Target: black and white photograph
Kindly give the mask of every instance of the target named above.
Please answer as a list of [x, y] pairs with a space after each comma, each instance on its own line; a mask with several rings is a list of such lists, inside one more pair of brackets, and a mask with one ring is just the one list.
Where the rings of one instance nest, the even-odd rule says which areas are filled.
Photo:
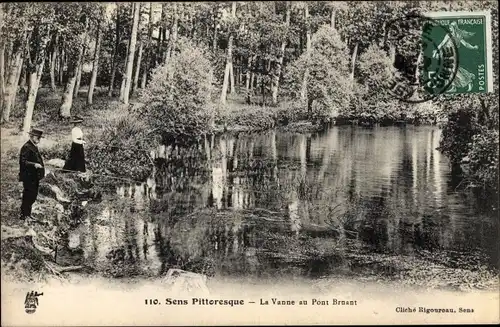
[[338, 1], [0, 2], [1, 232], [1, 326], [259, 325], [500, 324], [499, 111], [498, 2], [493, 0], [443, 1]]

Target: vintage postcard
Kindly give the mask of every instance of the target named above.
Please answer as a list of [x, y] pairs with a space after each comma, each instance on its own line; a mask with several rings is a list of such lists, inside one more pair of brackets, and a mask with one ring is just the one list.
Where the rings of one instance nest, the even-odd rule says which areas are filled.
[[1, 215], [1, 326], [172, 325], [348, 325], [500, 323], [498, 180], [499, 149], [498, 52], [498, 1], [370, 1], [82, 2], [0, 2]]

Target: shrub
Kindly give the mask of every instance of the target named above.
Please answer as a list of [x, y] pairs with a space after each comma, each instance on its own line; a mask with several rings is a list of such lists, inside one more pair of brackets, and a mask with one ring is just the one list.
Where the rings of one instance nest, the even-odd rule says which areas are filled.
[[449, 158], [452, 165], [460, 164], [462, 160], [467, 154], [471, 148], [472, 137], [480, 131], [476, 119], [475, 113], [469, 109], [459, 109], [459, 110], [449, 113], [447, 122], [443, 125], [442, 134], [439, 146], [439, 150], [443, 152]]
[[272, 127], [275, 123], [275, 109], [270, 107], [252, 106], [246, 106], [228, 107], [217, 109], [216, 123], [229, 126], [234, 125], [238, 125], [251, 127], [261, 129]]
[[276, 114], [276, 118], [277, 122], [281, 125], [286, 125], [291, 122], [296, 122], [302, 120], [307, 120], [308, 116], [307, 109], [307, 104], [300, 101], [295, 102], [283, 103], [277, 108]]
[[499, 152], [499, 133], [495, 130], [484, 130], [473, 136], [469, 151], [467, 156], [469, 167], [469, 174], [486, 189], [498, 190]]
[[89, 160], [89, 169], [95, 174], [110, 175], [121, 176], [136, 180], [143, 180], [151, 174], [153, 167], [153, 162], [149, 153], [153, 146], [157, 144], [157, 140], [151, 137], [151, 131], [145, 123], [139, 120], [135, 114], [128, 115], [112, 119], [106, 119], [106, 123], [103, 128], [89, 136], [89, 141], [86, 147], [86, 156]]
[[387, 53], [375, 45], [371, 45], [367, 50], [360, 55], [358, 63], [358, 87], [356, 91], [356, 106], [355, 111], [357, 117], [369, 117], [376, 120], [387, 119], [393, 120], [400, 118], [402, 103], [389, 93], [387, 82], [393, 78], [395, 71], [390, 58]]
[[411, 117], [415, 122], [423, 124], [431, 124], [437, 121], [442, 113], [439, 107], [431, 102], [424, 102], [426, 103], [421, 103], [411, 106], [413, 112], [409, 113]]
[[161, 133], [164, 139], [184, 137], [193, 138], [210, 130], [213, 116], [213, 108], [210, 104], [212, 89], [212, 67], [207, 55], [203, 49], [182, 38], [178, 45], [178, 51], [174, 52], [167, 65], [156, 68], [152, 73], [151, 81], [147, 89], [142, 92], [140, 102], [149, 104], [140, 108], [140, 112], [151, 127]]
[[285, 93], [292, 96], [297, 99], [300, 97], [303, 77], [306, 69], [309, 71], [307, 82], [307, 106], [312, 119], [327, 117], [336, 117], [341, 109], [349, 105], [352, 87], [350, 79], [348, 77], [348, 61], [349, 55], [344, 44], [336, 30], [328, 26], [323, 26], [313, 35], [310, 56], [306, 54], [301, 55], [298, 59], [288, 66], [284, 74]]

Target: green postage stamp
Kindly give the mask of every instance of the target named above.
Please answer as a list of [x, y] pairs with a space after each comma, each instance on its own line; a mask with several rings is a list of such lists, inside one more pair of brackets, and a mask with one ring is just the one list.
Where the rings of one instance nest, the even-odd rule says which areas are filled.
[[[479, 12], [433, 12], [423, 14], [434, 23], [424, 28], [424, 37], [434, 45], [424, 48], [424, 57], [426, 62], [423, 66], [422, 71], [424, 78], [428, 80], [436, 80], [435, 76], [444, 70], [450, 73], [443, 79], [448, 80], [443, 94], [482, 93], [493, 92], [492, 48], [491, 29], [491, 17], [489, 11]], [[429, 86], [428, 91], [432, 92], [433, 86]]]

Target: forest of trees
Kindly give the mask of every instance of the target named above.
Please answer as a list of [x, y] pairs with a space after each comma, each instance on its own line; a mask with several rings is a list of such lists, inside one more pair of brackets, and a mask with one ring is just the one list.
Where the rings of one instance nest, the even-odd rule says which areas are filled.
[[[284, 99], [297, 98], [307, 103], [310, 112], [313, 106], [320, 111], [337, 114], [347, 111], [351, 97], [355, 96], [363, 102], [359, 107], [371, 107], [365, 99], [375, 92], [371, 79], [384, 78], [363, 70], [372, 69], [369, 63], [378, 59], [381, 64], [394, 64], [398, 56], [408, 56], [398, 52], [398, 45], [387, 43], [387, 23], [408, 13], [435, 10], [457, 10], [465, 4], [455, 1], [451, 2], [290, 2], [272, 2], [168, 3], [64, 3], [10, 3], [2, 5], [1, 69], [2, 121], [9, 121], [11, 109], [19, 86], [28, 89], [25, 106], [25, 129], [29, 128], [38, 88], [45, 84], [53, 90], [64, 88], [59, 111], [60, 117], [70, 117], [74, 97], [82, 86], [88, 86], [87, 102], [91, 105], [96, 86], [108, 87], [108, 97], [117, 96], [127, 105], [132, 95], [149, 84], [154, 67], [168, 64], [182, 39], [188, 39], [195, 46], [203, 49], [212, 69], [212, 83], [216, 88], [218, 102], [225, 105], [228, 94], [241, 94], [247, 101], [275, 105]], [[477, 1], [475, 7], [484, 9], [494, 3]], [[359, 94], [365, 86], [370, 86], [369, 94]], [[330, 76], [321, 76], [325, 71]]]
[[[379, 121], [419, 115], [421, 107], [402, 102], [389, 95], [384, 84], [387, 72], [393, 70], [408, 73], [401, 63], [416, 61], [419, 51], [405, 52], [406, 46], [387, 40], [387, 24], [410, 13], [459, 10], [491, 10], [493, 21], [494, 71], [498, 71], [498, 3], [491, 1], [387, 1], [380, 2], [346, 1], [306, 1], [246, 2], [230, 2], [76, 3], [5, 3], [0, 5], [0, 76], [1, 122], [8, 122], [18, 93], [25, 91], [23, 131], [29, 131], [39, 87], [45, 87], [62, 94], [58, 112], [61, 118], [71, 117], [73, 101], [81, 88], [88, 87], [87, 104], [92, 105], [97, 86], [103, 91], [98, 96], [118, 99], [128, 105], [132, 96], [149, 105], [140, 113], [154, 128], [182, 134], [205, 132], [224, 111], [229, 99], [238, 98], [252, 108], [260, 106], [280, 107], [281, 114], [298, 117], [297, 111], [314, 120], [333, 117], [366, 118]], [[498, 143], [498, 125], [491, 122], [498, 118], [498, 76], [495, 76], [495, 94], [466, 96], [467, 100], [449, 101], [440, 97], [433, 104], [446, 116], [450, 111], [476, 110], [475, 119], [489, 120], [487, 124], [481, 124], [496, 132]], [[401, 36], [415, 31], [400, 29]]]

